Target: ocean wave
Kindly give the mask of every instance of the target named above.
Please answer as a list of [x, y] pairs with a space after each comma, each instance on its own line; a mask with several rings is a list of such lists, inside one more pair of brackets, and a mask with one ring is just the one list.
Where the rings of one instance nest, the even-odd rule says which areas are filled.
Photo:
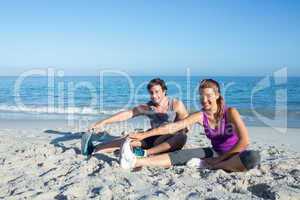
[[0, 111], [3, 112], [19, 113], [23, 113], [50, 114], [67, 114], [86, 115], [98, 115], [100, 114], [111, 115], [125, 110], [123, 109], [112, 109], [100, 110], [96, 108], [84, 107], [68, 107], [64, 108], [54, 107], [45, 107], [47, 106], [41, 107], [43, 106], [39, 107], [25, 106], [27, 107], [8, 105], [0, 105]]

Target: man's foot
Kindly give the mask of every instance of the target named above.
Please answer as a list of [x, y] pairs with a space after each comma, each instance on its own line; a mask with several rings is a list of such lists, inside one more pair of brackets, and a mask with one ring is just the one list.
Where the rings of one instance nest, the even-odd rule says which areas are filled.
[[105, 131], [101, 131], [103, 132], [92, 133], [92, 138], [91, 140], [95, 142], [100, 142], [107, 141], [109, 137], [109, 134]]
[[128, 137], [123, 144], [121, 149], [120, 162], [120, 166], [124, 169], [133, 169], [135, 166], [136, 161], [136, 157], [132, 151], [130, 144], [130, 140]]
[[86, 156], [88, 156], [92, 154], [94, 150], [94, 147], [91, 140], [92, 136], [92, 134], [90, 133], [85, 133], [82, 135], [81, 142], [81, 153]]

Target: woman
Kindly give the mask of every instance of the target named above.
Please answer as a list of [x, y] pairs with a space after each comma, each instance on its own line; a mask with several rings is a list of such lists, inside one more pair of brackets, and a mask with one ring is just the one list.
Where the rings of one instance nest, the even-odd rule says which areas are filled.
[[173, 165], [183, 165], [187, 164], [191, 166], [206, 167], [213, 169], [223, 169], [227, 171], [245, 171], [255, 167], [260, 161], [260, 156], [257, 151], [247, 150], [246, 149], [249, 143], [248, 131], [238, 111], [234, 108], [228, 108], [225, 104], [221, 93], [219, 84], [214, 80], [210, 79], [206, 79], [201, 81], [199, 88], [199, 92], [201, 99], [202, 111], [194, 113], [183, 120], [174, 123], [170, 123], [161, 127], [139, 134], [130, 134], [129, 136], [130, 140], [139, 141], [156, 135], [171, 134], [179, 130], [194, 124], [197, 123], [201, 124], [204, 128], [206, 136], [211, 140], [212, 148], [202, 148], [181, 150], [165, 154], [162, 154], [146, 158], [137, 159], [135, 155], [131, 151], [129, 141], [125, 142], [122, 149], [121, 160], [121, 167], [126, 168], [133, 168], [145, 166], [156, 166], [169, 167]]

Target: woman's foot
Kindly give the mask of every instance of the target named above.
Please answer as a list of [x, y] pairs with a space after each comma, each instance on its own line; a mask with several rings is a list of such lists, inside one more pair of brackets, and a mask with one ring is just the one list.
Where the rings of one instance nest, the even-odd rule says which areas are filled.
[[133, 169], [135, 167], [136, 159], [137, 159], [131, 148], [130, 144], [130, 140], [128, 137], [123, 144], [121, 149], [120, 162], [120, 166], [124, 169]]
[[135, 156], [142, 158], [143, 157], [147, 157], [148, 156], [147, 152], [148, 151], [140, 147], [134, 147], [133, 150], [133, 154], [134, 152]]
[[186, 164], [187, 166], [193, 168], [202, 169], [209, 168], [208, 164], [203, 160], [199, 158], [193, 158], [189, 160]]

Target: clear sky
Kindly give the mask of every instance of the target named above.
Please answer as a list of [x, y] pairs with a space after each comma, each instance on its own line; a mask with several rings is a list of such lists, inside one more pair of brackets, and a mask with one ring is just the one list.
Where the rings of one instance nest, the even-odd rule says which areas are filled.
[[123, 70], [133, 75], [184, 75], [188, 66], [193, 75], [259, 75], [271, 73], [284, 66], [288, 68], [288, 74], [300, 77], [300, 1], [280, 0], [243, 0], [235, 1], [199, 0], [163, 1], [159, 0], [113, 1], [105, 0], [85, 1], [80, 0], [60, 1], [56, 0], [19, 1], [9, 0], [0, 2], [0, 75], [13, 75], [32, 68], [41, 68], [51, 66], [65, 70], [67, 75], [84, 75], [95, 74], [102, 69], [108, 69]]

